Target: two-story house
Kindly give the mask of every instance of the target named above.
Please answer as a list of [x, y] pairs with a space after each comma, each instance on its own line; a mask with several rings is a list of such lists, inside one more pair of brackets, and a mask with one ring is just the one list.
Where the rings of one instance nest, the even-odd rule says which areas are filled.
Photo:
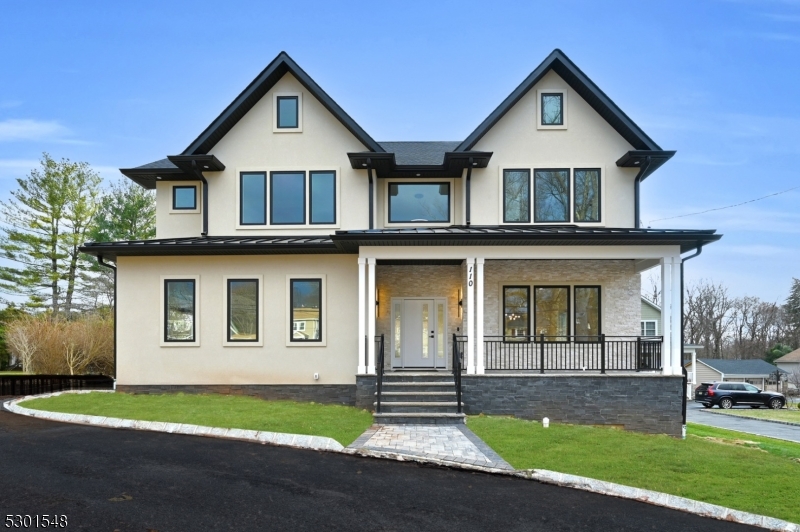
[[[128, 391], [216, 391], [375, 406], [376, 380], [384, 384], [379, 422], [407, 419], [408, 412], [430, 413], [432, 422], [460, 418], [461, 405], [452, 401], [456, 385], [466, 413], [508, 414], [578, 423], [622, 425], [638, 431], [681, 433], [681, 255], [721, 238], [712, 230], [656, 230], [639, 228], [639, 185], [675, 153], [661, 149], [559, 50], [555, 50], [464, 140], [449, 142], [376, 142], [285, 53], [281, 53], [181, 154], [121, 172], [142, 186], [157, 191], [157, 239], [145, 241], [87, 243], [82, 250], [117, 265], [117, 389]], [[657, 337], [640, 335], [640, 271], [660, 265], [664, 302]], [[425, 379], [450, 375], [455, 364], [464, 370], [436, 384]]]

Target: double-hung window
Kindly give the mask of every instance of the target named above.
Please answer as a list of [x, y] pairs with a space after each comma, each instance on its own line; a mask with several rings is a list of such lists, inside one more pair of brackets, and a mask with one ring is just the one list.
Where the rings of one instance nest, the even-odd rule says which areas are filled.
[[531, 209], [533, 223], [542, 224], [567, 223], [601, 223], [601, 170], [597, 168], [535, 168], [531, 169], [504, 169], [502, 177], [502, 223], [526, 224], [531, 222]]
[[657, 336], [657, 320], [641, 320], [641, 336]]
[[317, 170], [306, 171], [241, 172], [239, 178], [239, 226], [291, 226], [314, 225], [335, 225], [337, 221], [337, 193], [336, 172], [332, 170]]

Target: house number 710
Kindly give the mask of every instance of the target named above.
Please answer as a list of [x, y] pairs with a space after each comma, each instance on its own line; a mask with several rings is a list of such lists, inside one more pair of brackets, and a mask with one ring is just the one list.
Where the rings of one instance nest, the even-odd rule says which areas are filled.
[[473, 286], [473, 270], [474, 266], [470, 265], [468, 268], [468, 286], [471, 287]]

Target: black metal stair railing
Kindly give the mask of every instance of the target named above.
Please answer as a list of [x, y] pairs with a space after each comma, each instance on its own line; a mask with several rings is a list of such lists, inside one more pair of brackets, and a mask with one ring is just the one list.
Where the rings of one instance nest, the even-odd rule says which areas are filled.
[[462, 385], [461, 381], [463, 364], [463, 346], [465, 341], [465, 337], [459, 337], [455, 334], [453, 334], [452, 344], [453, 346], [453, 351], [452, 368], [456, 393], [457, 413], [462, 413]]
[[376, 357], [377, 361], [376, 368], [376, 413], [381, 414], [381, 408], [382, 388], [384, 373], [384, 334], [379, 335], [375, 337], [376, 347]]

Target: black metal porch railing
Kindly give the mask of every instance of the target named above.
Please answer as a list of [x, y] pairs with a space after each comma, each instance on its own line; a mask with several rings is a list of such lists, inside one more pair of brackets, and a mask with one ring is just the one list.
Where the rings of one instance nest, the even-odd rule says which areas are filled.
[[463, 337], [459, 337], [455, 334], [453, 334], [453, 341], [452, 339], [453, 351], [452, 368], [456, 392], [457, 409], [457, 413], [462, 413], [461, 390], [461, 379], [463, 364], [464, 344], [467, 338]]
[[113, 389], [114, 378], [103, 375], [2, 375], [0, 379], [0, 396], [11, 396], [34, 395], [70, 390]]
[[484, 336], [485, 369], [490, 370], [526, 370], [543, 372], [548, 371], [599, 371], [603, 374], [607, 371], [636, 371], [659, 370], [662, 366], [662, 337], [606, 336], [540, 336]]
[[382, 385], [384, 374], [384, 335], [382, 334], [375, 337], [376, 359], [376, 372], [377, 376], [376, 381], [376, 413], [381, 414], [381, 407]]

